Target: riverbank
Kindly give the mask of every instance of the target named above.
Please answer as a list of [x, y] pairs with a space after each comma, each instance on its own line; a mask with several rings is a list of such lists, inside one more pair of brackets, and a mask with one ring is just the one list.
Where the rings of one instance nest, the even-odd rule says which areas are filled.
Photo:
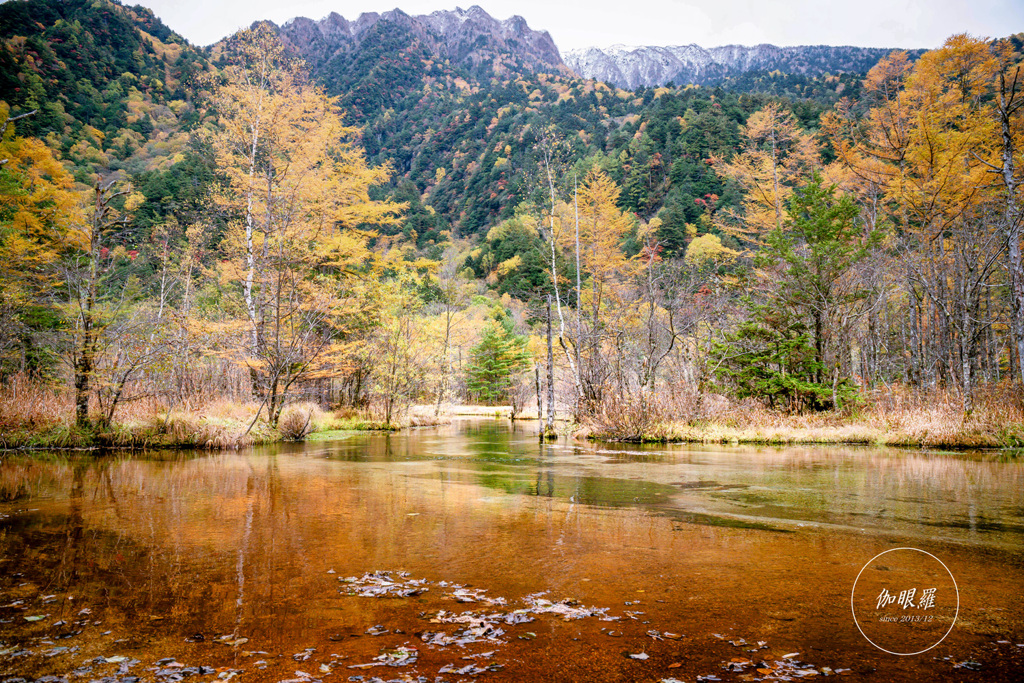
[[1024, 448], [1024, 400], [1017, 385], [990, 387], [978, 400], [975, 410], [969, 415], [964, 414], [957, 395], [943, 391], [915, 392], [899, 387], [864, 394], [858, 407], [849, 411], [794, 414], [771, 410], [754, 402], [732, 402], [719, 395], [681, 406], [669, 406], [655, 400], [639, 406], [636, 402], [608, 406], [575, 433], [578, 438], [639, 443], [650, 442], [786, 445], [804, 444], [837, 445], [841, 444], [952, 449], [1005, 449]]
[[[845, 444], [943, 449], [1024, 449], [1024, 399], [1017, 384], [1000, 384], [980, 391], [974, 412], [965, 416], [957, 394], [938, 390], [923, 392], [896, 386], [862, 394], [857, 405], [848, 411], [793, 414], [769, 409], [754, 401], [732, 401], [721, 395], [689, 396], [670, 400], [656, 394], [606, 401], [596, 415], [575, 424], [564, 411], [559, 415], [558, 433], [579, 439], [641, 443], [672, 443], [793, 445], [798, 444], [838, 445]], [[257, 402], [217, 401], [190, 410], [176, 405], [169, 410], [141, 402], [123, 405], [108, 426], [82, 430], [73, 424], [73, 409], [68, 392], [23, 381], [0, 397], [0, 449], [234, 449], [283, 441], [330, 440], [358, 431], [395, 431], [412, 427], [446, 424], [457, 418], [511, 418], [511, 407], [443, 404], [439, 412], [434, 404], [414, 405], [388, 423], [371, 412], [348, 409], [327, 412], [311, 402], [287, 405], [276, 427], [268, 423], [266, 411]], [[526, 423], [538, 420], [535, 405], [519, 411], [514, 419]]]
[[235, 449], [283, 441], [326, 440], [354, 431], [393, 431], [409, 427], [443, 424], [451, 420], [450, 414], [433, 415], [433, 407], [414, 407], [389, 423], [381, 420], [368, 411], [351, 410], [327, 411], [312, 403], [295, 403], [285, 407], [276, 426], [269, 424], [265, 408], [256, 402], [217, 401], [197, 408], [172, 407], [168, 410], [141, 402], [124, 406], [110, 422], [83, 429], [75, 425], [70, 397], [64, 391], [23, 382], [0, 398], [0, 450], [43, 450], [170, 449], [185, 448], [208, 449]]

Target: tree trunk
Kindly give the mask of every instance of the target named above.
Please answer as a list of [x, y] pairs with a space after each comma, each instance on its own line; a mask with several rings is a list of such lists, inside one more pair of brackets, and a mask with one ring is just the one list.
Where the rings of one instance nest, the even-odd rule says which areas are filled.
[[81, 344], [75, 366], [75, 382], [76, 427], [87, 428], [91, 427], [88, 412], [88, 408], [90, 388], [90, 380], [93, 370], [93, 334], [91, 312], [83, 312], [83, 331]]
[[452, 321], [452, 315], [451, 302], [446, 302], [446, 315], [445, 332], [442, 357], [441, 366], [441, 375], [434, 415], [435, 417], [439, 416], [442, 400], [446, 390], [448, 381], [448, 373], [449, 367], [448, 360]]
[[545, 433], [553, 433], [554, 429], [555, 414], [554, 387], [554, 369], [552, 335], [551, 296], [548, 294], [547, 299], [546, 315], [547, 321], [547, 382], [548, 398], [547, 415]]
[[83, 429], [92, 427], [88, 409], [91, 381], [95, 368], [95, 358], [97, 342], [95, 307], [98, 291], [99, 263], [102, 231], [105, 224], [108, 201], [107, 192], [111, 184], [103, 188], [98, 183], [95, 187], [93, 215], [90, 224], [90, 240], [89, 267], [84, 292], [80, 292], [80, 310], [82, 329], [81, 341], [76, 355], [74, 384], [75, 388], [76, 426]]
[[539, 366], [535, 364], [535, 385], [537, 405], [537, 414], [539, 433], [540, 437], [543, 438], [544, 432], [543, 403], [540, 378]]
[[965, 301], [961, 320], [963, 326], [961, 344], [961, 384], [963, 413], [966, 418], [974, 412], [974, 363], [977, 346], [975, 340], [975, 335], [969, 332], [973, 332], [968, 309]]
[[[1021, 69], [1017, 66], [1011, 83], [1007, 83], [1007, 75], [1004, 69], [1000, 74], [999, 111], [1001, 123], [1002, 161], [1001, 175], [1006, 190], [1005, 209], [1003, 221], [1007, 250], [1010, 281], [1012, 312], [1011, 325], [1018, 359], [1024, 359], [1024, 264], [1021, 251], [1021, 218], [1017, 195], [1019, 183], [1015, 158], [1016, 148], [1012, 127], [1012, 119], [1015, 112], [1021, 108], [1022, 102], [1017, 99], [1017, 85]], [[1024, 383], [1024, 362], [1019, 362], [1019, 379]]]

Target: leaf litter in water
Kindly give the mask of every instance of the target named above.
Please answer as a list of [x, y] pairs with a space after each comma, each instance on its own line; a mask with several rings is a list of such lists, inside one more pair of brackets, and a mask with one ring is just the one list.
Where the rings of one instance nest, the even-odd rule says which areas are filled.
[[954, 668], [959, 669], [965, 669], [974, 671], [978, 671], [982, 669], [982, 664], [974, 660], [965, 660], [954, 664]]
[[250, 640], [246, 637], [237, 637], [233, 635], [222, 635], [216, 639], [216, 642], [230, 646], [235, 647], [245, 644]]
[[475, 664], [471, 664], [460, 667], [455, 664], [447, 664], [438, 670], [438, 674], [451, 673], [459, 675], [476, 675], [488, 672], [500, 671], [505, 666], [495, 663], [482, 667]]
[[415, 663], [419, 656], [419, 652], [416, 648], [404, 646], [399, 646], [397, 649], [385, 651], [373, 660], [382, 663], [387, 666], [396, 667], [408, 666]]
[[[424, 645], [442, 647], [461, 646], [484, 642], [506, 645], [504, 625], [515, 625], [534, 621], [536, 616], [547, 614], [556, 615], [567, 621], [592, 617], [605, 621], [621, 621], [624, 617], [608, 615], [609, 608], [589, 607], [569, 597], [556, 601], [544, 597], [547, 591], [524, 596], [520, 601], [526, 606], [512, 610], [471, 610], [459, 613], [443, 609], [432, 615], [419, 615], [434, 624], [456, 624], [462, 626], [453, 631], [437, 630], [418, 634]], [[504, 607], [508, 604], [505, 598], [488, 596], [486, 589], [468, 587], [449, 581], [430, 582], [424, 579], [412, 579], [407, 572], [376, 571], [359, 577], [342, 578], [341, 592], [349, 596], [406, 598], [419, 595], [430, 590], [428, 584], [444, 589], [440, 596], [462, 604], [480, 604], [492, 607]], [[758, 680], [791, 680], [843, 672], [850, 669], [818, 668], [795, 659], [800, 653], [792, 652], [777, 660], [766, 654], [763, 660], [736, 658], [721, 665], [723, 671], [744, 672], [752, 669], [764, 678]], [[416, 661], [412, 652], [396, 652], [380, 656], [372, 663], [352, 665], [349, 668], [367, 668], [393, 662]], [[732, 639], [714, 632], [713, 637], [752, 653], [769, 648], [766, 641], [755, 641], [756, 645], [743, 638]], [[494, 665], [481, 667], [475, 664], [460, 666], [448, 664], [438, 672], [471, 675], [496, 670]], [[645, 634], [655, 640], [681, 640], [682, 634], [650, 629]], [[365, 632], [371, 635], [381, 635], [391, 632], [382, 625], [376, 625]], [[649, 659], [647, 652], [627, 653], [628, 658], [641, 661]], [[645, 613], [625, 611], [625, 616], [636, 621]], [[524, 641], [538, 637], [532, 631], [516, 636]], [[463, 657], [464, 661], [494, 655], [490, 652]], [[716, 675], [698, 676], [697, 681], [720, 681]], [[608, 631], [605, 635], [622, 636], [622, 631]], [[630, 607], [640, 601], [628, 601]]]
[[[820, 667], [797, 660], [798, 652], [784, 654], [781, 659], [773, 659], [769, 654], [759, 661], [755, 659], [734, 658], [727, 662], [722, 662], [720, 666], [723, 670], [734, 673], [741, 673], [752, 669], [759, 677], [754, 680], [771, 681], [789, 681], [822, 675], [826, 676], [847, 672], [851, 669], [832, 669], [828, 667]], [[722, 680], [714, 675], [697, 676], [697, 681], [717, 681]], [[758, 645], [767, 646], [763, 641], [758, 641]]]
[[400, 571], [396, 580], [390, 571], [379, 571], [371, 573], [367, 573], [360, 577], [349, 577], [340, 579], [345, 585], [341, 592], [350, 595], [356, 595], [362, 597], [408, 597], [418, 595], [429, 590], [426, 580], [407, 579], [408, 574]]

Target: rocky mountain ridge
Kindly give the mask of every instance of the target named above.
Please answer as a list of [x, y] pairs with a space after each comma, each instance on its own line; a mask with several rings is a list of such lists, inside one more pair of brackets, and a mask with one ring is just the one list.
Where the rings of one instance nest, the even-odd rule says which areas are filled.
[[[561, 53], [548, 32], [531, 29], [525, 19], [516, 15], [502, 21], [494, 18], [476, 4], [468, 9], [440, 10], [427, 15], [410, 15], [399, 9], [381, 13], [367, 12], [350, 21], [336, 12], [318, 20], [298, 16], [278, 28], [282, 36], [315, 70], [328, 63], [350, 60], [383, 39], [400, 46], [413, 46], [425, 56], [449, 60], [453, 65], [482, 74], [489, 71], [503, 76], [515, 72], [572, 74], [606, 82], [627, 89], [665, 85], [669, 83], [710, 85], [751, 71], [774, 71], [811, 77], [827, 73], [865, 73], [891, 49], [848, 46], [807, 46], [783, 47], [767, 44], [752, 46], [729, 45], [707, 49], [698, 45], [590, 47]], [[921, 51], [910, 51], [915, 58]]]
[[[710, 48], [693, 44], [666, 47], [616, 45], [603, 49], [595, 47], [566, 51], [563, 56], [565, 63], [579, 76], [607, 82], [626, 89], [666, 85], [671, 82], [677, 84], [712, 84], [727, 77], [751, 71], [774, 71], [811, 76], [827, 73], [864, 73], [892, 50], [885, 48], [866, 48], [850, 46], [808, 46], [782, 47], [766, 44], [751, 46], [732, 45]], [[913, 57], [924, 51], [910, 51]]]
[[282, 37], [300, 53], [313, 67], [358, 51], [367, 38], [389, 32], [405, 32], [428, 53], [471, 69], [487, 63], [498, 64], [510, 61], [531, 72], [568, 72], [555, 44], [548, 32], [532, 30], [523, 17], [515, 16], [505, 20], [497, 20], [475, 4], [467, 10], [437, 11], [427, 15], [412, 16], [398, 9], [382, 13], [364, 13], [351, 22], [335, 12], [318, 21], [303, 17], [294, 18], [279, 28]]

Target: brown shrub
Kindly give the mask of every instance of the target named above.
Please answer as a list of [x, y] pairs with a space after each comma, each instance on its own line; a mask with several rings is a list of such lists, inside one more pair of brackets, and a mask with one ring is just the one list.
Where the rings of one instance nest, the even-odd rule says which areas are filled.
[[657, 441], [669, 438], [668, 427], [671, 411], [667, 400], [663, 397], [645, 392], [640, 392], [634, 395], [611, 394], [606, 396], [602, 402], [588, 419], [590, 427], [605, 438], [626, 441]]
[[73, 402], [71, 392], [66, 387], [54, 386], [19, 374], [9, 379], [7, 383], [0, 387], [0, 430], [24, 429], [39, 431], [60, 425], [69, 426], [73, 415]]
[[323, 412], [317, 405], [310, 403], [295, 403], [285, 407], [280, 415], [278, 423], [278, 429], [283, 437], [290, 440], [303, 440], [313, 429], [315, 424], [323, 419]]

